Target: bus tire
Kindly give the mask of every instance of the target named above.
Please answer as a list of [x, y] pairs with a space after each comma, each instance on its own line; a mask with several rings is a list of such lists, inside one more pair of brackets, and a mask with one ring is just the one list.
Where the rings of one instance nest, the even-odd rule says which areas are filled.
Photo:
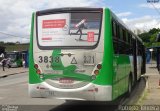
[[71, 100], [65, 100], [65, 102], [69, 103], [73, 101]]
[[138, 80], [138, 83], [141, 81], [142, 77], [141, 76]]
[[132, 90], [132, 76], [130, 74], [128, 82], [128, 88], [126, 96], [129, 97], [130, 97]]

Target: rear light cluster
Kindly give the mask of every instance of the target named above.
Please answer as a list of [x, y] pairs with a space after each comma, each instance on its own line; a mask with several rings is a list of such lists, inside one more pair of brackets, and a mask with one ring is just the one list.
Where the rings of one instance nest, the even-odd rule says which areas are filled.
[[96, 70], [94, 72], [95, 75], [98, 75], [99, 74], [99, 70], [103, 67], [102, 66], [101, 64], [98, 64]]
[[36, 71], [37, 74], [41, 74], [41, 72], [38, 68]]
[[34, 67], [36, 69], [38, 69], [38, 64], [35, 64]]
[[92, 75], [92, 79], [96, 79], [96, 75], [100, 74], [99, 73], [99, 71], [102, 67], [102, 65], [100, 64], [98, 64], [96, 69], [94, 71], [94, 75]]
[[43, 74], [42, 76], [41, 71], [39, 68], [38, 64], [35, 64], [34, 67], [36, 69], [36, 73], [39, 74], [41, 79], [43, 78]]
[[41, 74], [41, 72], [39, 68], [38, 64], [35, 64], [34, 67], [36, 70], [36, 72], [37, 74]]

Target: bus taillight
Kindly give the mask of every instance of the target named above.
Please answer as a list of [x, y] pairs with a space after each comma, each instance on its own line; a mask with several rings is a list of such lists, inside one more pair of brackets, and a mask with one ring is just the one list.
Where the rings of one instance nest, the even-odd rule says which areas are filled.
[[37, 74], [41, 74], [41, 72], [38, 68], [36, 71]]
[[36, 69], [38, 69], [38, 64], [35, 64], [34, 67]]
[[99, 74], [99, 70], [103, 67], [101, 66], [103, 65], [99, 64], [98, 63], [97, 68], [94, 72], [95, 75], [98, 75]]
[[99, 73], [99, 70], [95, 70], [94, 73], [96, 75], [100, 74]]
[[101, 63], [100, 65], [99, 63], [97, 66], [98, 69], [101, 69], [102, 67]]
[[39, 68], [38, 64], [34, 64], [34, 68], [36, 69], [36, 73], [40, 75], [41, 74], [41, 70]]

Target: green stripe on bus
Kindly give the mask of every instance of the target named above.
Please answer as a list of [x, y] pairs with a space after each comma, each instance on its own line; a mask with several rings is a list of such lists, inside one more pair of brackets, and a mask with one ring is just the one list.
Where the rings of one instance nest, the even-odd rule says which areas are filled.
[[104, 52], [102, 62], [102, 69], [100, 71], [99, 75], [98, 75], [96, 80], [92, 82], [99, 85], [112, 85], [113, 77], [113, 51], [112, 40], [111, 35], [112, 37], [111, 32], [111, 24], [110, 20], [111, 22], [110, 10], [106, 8], [104, 11], [105, 11], [105, 14], [102, 16], [106, 16], [102, 18], [105, 18], [104, 23], [104, 27], [101, 28], [104, 28]]
[[64, 66], [61, 60], [61, 56], [60, 53], [61, 55], [61, 50], [59, 49], [55, 49], [54, 51], [53, 49], [52, 57], [53, 57], [58, 60], [53, 60], [52, 65], [52, 69], [55, 70], [64, 70]]
[[40, 76], [36, 74], [36, 70], [34, 68], [34, 63], [33, 59], [34, 61], [33, 56], [33, 38], [34, 34], [33, 36], [34, 28], [34, 15], [35, 15], [33, 12], [32, 17], [32, 21], [31, 30], [30, 39], [30, 43], [29, 58], [29, 83], [32, 84], [38, 83], [42, 82], [39, 77]]
[[92, 78], [91, 76], [85, 74], [77, 73], [75, 71], [77, 67], [74, 65], [70, 65], [66, 67], [64, 67], [64, 66], [61, 59], [61, 50], [59, 49], [55, 49], [54, 51], [53, 49], [52, 57], [59, 58], [57, 63], [55, 59], [52, 64], [52, 69], [55, 70], [62, 70], [63, 72], [63, 74], [62, 75], [58, 74], [44, 74], [44, 80], [46, 79], [61, 78], [65, 77], [72, 78], [76, 80], [82, 81], [86, 81], [90, 82], [92, 81], [91, 77]]

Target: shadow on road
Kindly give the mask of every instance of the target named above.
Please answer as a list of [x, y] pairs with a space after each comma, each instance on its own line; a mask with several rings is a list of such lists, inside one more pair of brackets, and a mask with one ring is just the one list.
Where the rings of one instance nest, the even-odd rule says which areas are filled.
[[82, 101], [73, 101], [71, 102], [67, 102], [61, 105], [54, 108], [55, 109], [48, 110], [51, 111], [113, 111], [117, 109], [118, 105], [109, 103], [99, 102]]
[[126, 98], [124, 95], [115, 100], [116, 101], [110, 102], [99, 102], [83, 101], [68, 101], [62, 104], [57, 106], [53, 105], [42, 105], [22, 106], [19, 107], [20, 111], [120, 111], [120, 106], [123, 105], [132, 105], [136, 103], [139, 99], [143, 93], [145, 89], [146, 85], [146, 81], [144, 77], [143, 76], [139, 82], [137, 82], [136, 86], [134, 86], [133, 90], [129, 98]]

